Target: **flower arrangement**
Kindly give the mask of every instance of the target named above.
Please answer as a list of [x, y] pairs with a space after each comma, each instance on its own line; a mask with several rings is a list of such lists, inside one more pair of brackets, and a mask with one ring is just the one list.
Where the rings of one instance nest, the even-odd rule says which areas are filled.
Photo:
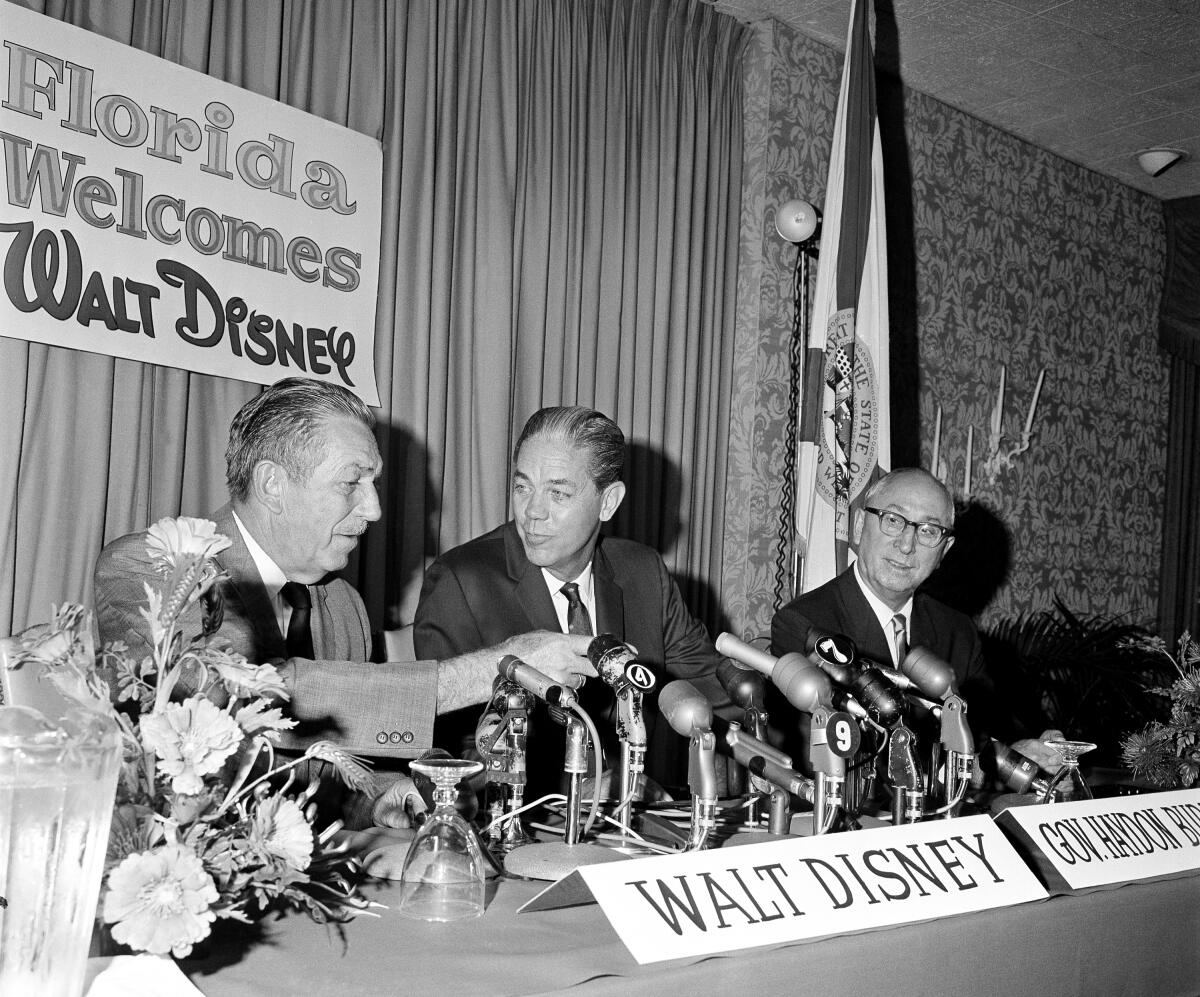
[[[212, 642], [221, 622], [220, 571], [212, 558], [230, 544], [210, 521], [184, 517], [159, 520], [147, 533], [147, 549], [162, 583], [146, 586], [146, 605], [141, 611], [153, 650], [136, 659], [124, 642], [113, 642], [95, 654], [90, 612], [74, 604], [56, 610], [52, 623], [19, 636], [10, 667], [34, 666], [69, 699], [107, 715], [121, 730], [123, 753], [102, 889], [101, 915], [115, 941], [138, 951], [182, 957], [209, 935], [216, 920], [230, 918], [248, 922], [277, 906], [300, 907], [317, 920], [343, 922], [371, 905], [356, 891], [356, 862], [334, 843], [339, 824], [315, 831], [317, 777], [301, 787], [297, 770], [332, 771], [354, 791], [367, 787], [370, 774], [361, 762], [327, 741], [312, 745], [299, 757], [283, 759], [274, 751], [281, 732], [294, 726], [277, 704], [288, 699], [280, 673], [271, 664], [254, 664]], [[181, 617], [198, 603], [202, 609], [201, 633], [187, 636], [180, 629]]]
[[1122, 741], [1122, 758], [1135, 774], [1162, 788], [1188, 788], [1196, 785], [1200, 772], [1200, 647], [1187, 631], [1180, 636], [1177, 656], [1170, 655], [1162, 638], [1152, 637], [1141, 641], [1140, 647], [1168, 658], [1178, 675], [1169, 687], [1157, 687], [1150, 690], [1154, 694], [1169, 697], [1171, 704], [1169, 719], [1151, 721], [1141, 731], [1129, 733]]

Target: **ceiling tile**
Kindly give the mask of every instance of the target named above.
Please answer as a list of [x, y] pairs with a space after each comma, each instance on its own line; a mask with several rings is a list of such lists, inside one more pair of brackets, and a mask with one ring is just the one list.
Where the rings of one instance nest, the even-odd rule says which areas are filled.
[[[878, 39], [877, 68], [898, 73], [907, 86], [960, 109], [1065, 158], [1164, 199], [1200, 193], [1200, 0], [874, 0]], [[843, 50], [851, 0], [718, 0], [714, 6], [746, 21], [769, 16], [839, 51]], [[1145, 177], [1131, 157], [1138, 149], [1151, 145], [1180, 146], [1191, 156], [1156, 179]]]

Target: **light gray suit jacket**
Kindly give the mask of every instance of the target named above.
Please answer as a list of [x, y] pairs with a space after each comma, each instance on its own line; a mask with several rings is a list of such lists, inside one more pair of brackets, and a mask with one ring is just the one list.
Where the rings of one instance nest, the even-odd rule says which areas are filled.
[[[233, 543], [215, 559], [228, 577], [221, 582], [225, 616], [211, 643], [229, 648], [255, 663], [275, 662], [291, 696], [287, 712], [299, 722], [296, 729], [284, 737], [282, 747], [301, 750], [316, 739], [329, 739], [357, 754], [402, 758], [414, 758], [431, 745], [437, 697], [437, 665], [435, 661], [370, 664], [371, 641], [369, 620], [361, 597], [345, 580], [335, 577], [308, 587], [312, 598], [311, 625], [316, 660], [286, 658], [285, 643], [262, 579], [227, 504], [212, 517], [219, 531]], [[137, 657], [147, 653], [150, 638], [139, 609], [145, 606], [144, 582], [157, 583], [146, 549], [145, 531], [118, 538], [103, 548], [95, 569], [95, 608], [101, 642], [124, 640]], [[180, 622], [185, 635], [200, 633], [202, 609], [196, 604]]]

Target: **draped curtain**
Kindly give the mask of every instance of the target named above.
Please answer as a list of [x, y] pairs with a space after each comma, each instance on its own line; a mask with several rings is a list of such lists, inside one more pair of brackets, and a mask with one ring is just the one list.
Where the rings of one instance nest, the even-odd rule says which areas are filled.
[[[696, 0], [361, 0], [333, 3], [298, 0], [21, 0], [23, 5], [378, 137], [384, 149], [382, 244], [376, 348], [384, 520], [370, 529], [348, 574], [363, 593], [377, 626], [410, 621], [423, 568], [431, 557], [505, 519], [511, 442], [528, 415], [544, 404], [589, 404], [615, 417], [630, 439], [629, 494], [615, 528], [663, 549], [699, 616], [716, 617], [721, 568], [741, 158], [741, 60], [748, 30]], [[260, 389], [250, 384], [0, 338], [0, 634], [46, 619], [53, 604], [91, 598], [91, 567], [102, 543], [166, 515], [205, 515], [225, 501], [223, 451], [227, 426], [236, 409]]]
[[1196, 521], [1200, 503], [1200, 456], [1196, 449], [1200, 434], [1200, 196], [1164, 202], [1164, 216], [1167, 240], [1167, 262], [1160, 313], [1159, 343], [1171, 358], [1167, 467], [1159, 609], [1160, 632], [1172, 649], [1181, 632], [1200, 633], [1200, 522]]

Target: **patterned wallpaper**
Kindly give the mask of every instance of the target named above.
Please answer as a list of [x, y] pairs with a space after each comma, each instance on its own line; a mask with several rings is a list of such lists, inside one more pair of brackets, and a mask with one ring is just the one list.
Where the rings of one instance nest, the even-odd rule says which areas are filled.
[[[892, 323], [893, 463], [931, 465], [937, 407], [942, 407], [941, 452], [945, 479], [962, 501], [959, 542], [933, 581], [935, 589], [986, 625], [1006, 616], [1049, 608], [1056, 596], [1075, 612], [1124, 614], [1141, 623], [1155, 617], [1166, 438], [1167, 364], [1156, 349], [1156, 323], [1166, 247], [1158, 201], [1051, 155], [945, 105], [880, 78], [880, 114], [886, 162]], [[750, 638], [770, 633], [788, 391], [787, 355], [791, 324], [794, 251], [774, 233], [774, 206], [796, 195], [822, 205], [842, 56], [784, 26], [768, 21], [748, 56], [746, 185], [733, 435], [748, 481], [731, 474], [723, 592], [732, 629]], [[1029, 448], [996, 474], [985, 473], [990, 423], [1002, 365], [1007, 367], [1002, 450], [1018, 444], [1040, 370], [1046, 370]], [[970, 495], [963, 495], [968, 426], [975, 430]]]

